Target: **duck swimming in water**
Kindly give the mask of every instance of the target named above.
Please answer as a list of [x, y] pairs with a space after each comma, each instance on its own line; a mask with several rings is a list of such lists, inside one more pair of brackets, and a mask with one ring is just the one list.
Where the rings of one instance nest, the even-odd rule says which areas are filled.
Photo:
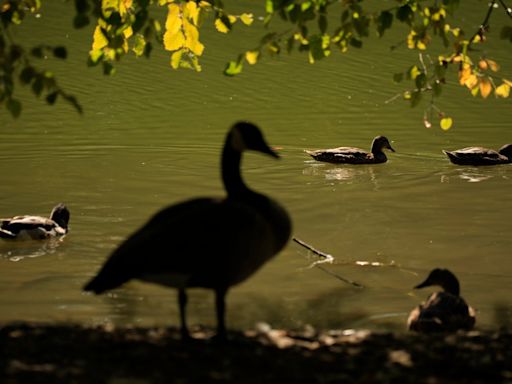
[[491, 149], [480, 147], [468, 147], [453, 151], [450, 151], [442, 150], [448, 157], [452, 163], [459, 165], [489, 165], [506, 164], [512, 162], [512, 144], [506, 144], [497, 151]]
[[60, 203], [53, 208], [49, 218], [44, 217], [27, 215], [8, 218], [0, 219], [0, 238], [15, 240], [25, 240], [30, 239], [37, 240], [41, 240], [63, 236], [68, 233], [68, 225], [70, 217], [70, 212], [64, 204]]
[[395, 151], [391, 146], [387, 138], [383, 136], [376, 136], [372, 142], [370, 153], [359, 148], [351, 147], [341, 147], [329, 149], [309, 150], [304, 151], [315, 159], [314, 160], [332, 163], [363, 164], [370, 164], [383, 163], [388, 161], [383, 149], [388, 149], [393, 152]]
[[291, 221], [285, 209], [270, 197], [251, 190], [244, 182], [240, 173], [241, 154], [247, 150], [257, 151], [274, 157], [279, 157], [266, 143], [261, 132], [255, 125], [245, 122], [239, 122], [232, 127], [226, 137], [221, 162], [222, 179], [228, 196], [221, 198], [206, 197], [193, 199], [172, 205], [160, 211], [115, 250], [96, 276], [83, 289], [98, 294], [117, 287], [132, 279], [140, 280], [177, 288], [182, 337], [188, 339], [189, 333], [186, 321], [187, 288], [198, 287], [212, 289], [216, 296], [217, 338], [225, 339], [225, 297], [229, 288], [243, 281], [253, 274], [267, 261], [276, 255], [287, 243], [291, 230]]
[[475, 323], [475, 313], [474, 309], [470, 307], [460, 295], [460, 288], [458, 280], [453, 273], [446, 269], [441, 269], [437, 268], [432, 270], [426, 280], [413, 288], [417, 289], [435, 285], [443, 287], [443, 291], [432, 293], [426, 301], [410, 312], [407, 323], [410, 330], [427, 333], [430, 332], [452, 332], [460, 329], [464, 330], [468, 330], [472, 329]]

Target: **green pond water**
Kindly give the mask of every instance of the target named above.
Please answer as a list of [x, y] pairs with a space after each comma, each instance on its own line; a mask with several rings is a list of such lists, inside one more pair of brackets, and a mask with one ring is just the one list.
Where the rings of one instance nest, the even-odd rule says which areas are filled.
[[[204, 34], [205, 50], [202, 73], [171, 70], [168, 53], [156, 49], [151, 60], [128, 58], [119, 63], [115, 77], [103, 77], [100, 68], [87, 68], [85, 63], [91, 40], [91, 28], [76, 31], [70, 27], [74, 10], [71, 3], [47, 1], [40, 18], [29, 20], [14, 36], [29, 45], [44, 42], [67, 45], [70, 53], [66, 62], [46, 59], [65, 89], [79, 98], [85, 113], [81, 116], [61, 101], [51, 108], [23, 89], [20, 94], [24, 107], [21, 119], [13, 120], [5, 109], [0, 110], [0, 217], [29, 213], [47, 215], [55, 203], [66, 202], [71, 212], [71, 233], [59, 244], [0, 242], [0, 323], [17, 320], [40, 321], [68, 321], [90, 324], [176, 325], [178, 321], [175, 291], [134, 281], [98, 298], [81, 292], [82, 285], [91, 278], [116, 246], [162, 207], [189, 197], [224, 194], [219, 175], [220, 148], [230, 124], [243, 118], [259, 124], [270, 144], [280, 150], [281, 161], [250, 153], [243, 158], [243, 173], [248, 185], [279, 200], [287, 208], [294, 222], [294, 236], [335, 257], [334, 263], [322, 265], [328, 272], [308, 266], [318, 258], [293, 242], [249, 280], [231, 290], [228, 299], [228, 327], [249, 328], [263, 320], [276, 327], [298, 327], [308, 324], [323, 328], [369, 327], [373, 329], [404, 330], [407, 313], [433, 290], [412, 290], [435, 267], [448, 267], [460, 278], [463, 296], [477, 309], [478, 327], [493, 328], [511, 320], [512, 250], [512, 165], [480, 168], [451, 165], [440, 150], [479, 145], [495, 148], [512, 141], [512, 111], [510, 99], [475, 99], [451, 77], [438, 106], [454, 118], [454, 127], [446, 133], [436, 126], [428, 130], [422, 125], [423, 105], [413, 109], [400, 100], [385, 103], [408, 85], [392, 83], [392, 74], [406, 69], [417, 57], [404, 48], [391, 52], [388, 47], [398, 41], [398, 35], [365, 41], [365, 48], [343, 55], [335, 51], [329, 59], [310, 66], [300, 53], [267, 58], [235, 79], [222, 76], [225, 61], [256, 45], [264, 30], [258, 27], [240, 28], [229, 37], [212, 32]], [[387, 135], [395, 149], [385, 164], [366, 166], [333, 165], [313, 162], [302, 150], [346, 145], [368, 148], [374, 135]], [[214, 325], [213, 296], [210, 291], [192, 290], [189, 314], [190, 323]], [[512, 57], [509, 43], [497, 40], [498, 27], [486, 48], [502, 66], [502, 75], [512, 79]], [[471, 1], [460, 15], [470, 30], [476, 30], [486, 11], [485, 2]], [[344, 283], [331, 274], [337, 274], [365, 285], [361, 290]], [[503, 26], [511, 20], [497, 14], [496, 23]], [[234, 12], [253, 2], [237, 1]]]

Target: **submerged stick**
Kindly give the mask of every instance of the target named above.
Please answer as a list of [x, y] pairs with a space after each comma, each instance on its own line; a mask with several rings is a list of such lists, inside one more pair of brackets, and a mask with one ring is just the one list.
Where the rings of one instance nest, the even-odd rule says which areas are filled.
[[363, 288], [364, 286], [358, 283], [351, 280], [345, 278], [327, 269], [320, 265], [327, 262], [331, 263], [334, 261], [334, 257], [331, 255], [316, 249], [310, 245], [299, 239], [294, 236], [293, 240], [300, 245], [321, 257], [325, 260], [315, 262], [311, 264], [308, 268], [316, 267], [323, 271], [340, 280], [346, 283], [354, 286], [359, 288]]

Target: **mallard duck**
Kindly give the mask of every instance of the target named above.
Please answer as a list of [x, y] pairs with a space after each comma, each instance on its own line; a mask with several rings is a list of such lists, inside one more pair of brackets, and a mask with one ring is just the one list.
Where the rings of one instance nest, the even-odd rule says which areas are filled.
[[512, 161], [512, 144], [506, 144], [497, 151], [491, 149], [480, 147], [468, 147], [453, 151], [450, 151], [442, 150], [448, 157], [452, 163], [459, 165], [491, 165], [511, 163]]
[[411, 312], [408, 318], [407, 324], [409, 329], [420, 332], [434, 332], [438, 331], [452, 332], [460, 329], [464, 330], [468, 330], [472, 329], [475, 323], [475, 313], [474, 309], [470, 307], [460, 295], [460, 288], [458, 280], [454, 274], [448, 270], [436, 268], [432, 270], [426, 280], [413, 288], [417, 289], [437, 285], [442, 287], [444, 291], [432, 293], [425, 302], [420, 305]]
[[250, 189], [244, 182], [240, 173], [240, 166], [243, 150], [253, 150], [275, 157], [279, 157], [266, 143], [260, 131], [255, 125], [245, 122], [239, 122], [234, 125], [226, 136], [221, 162], [222, 178], [227, 194], [224, 198], [202, 197], [174, 204], [160, 211], [141, 228], [134, 233], [114, 251], [96, 276], [83, 289], [97, 294], [115, 288], [132, 279], [140, 280], [177, 288], [182, 337], [190, 338], [186, 320], [187, 288], [196, 287], [212, 289], [216, 296], [217, 338], [225, 339], [225, 297], [229, 288], [245, 280], [282, 249], [288, 241], [291, 230], [291, 222], [286, 210], [271, 198]]
[[382, 149], [388, 149], [393, 152], [396, 152], [391, 146], [387, 138], [383, 136], [376, 136], [372, 142], [370, 153], [358, 148], [350, 147], [341, 147], [329, 149], [311, 150], [306, 150], [304, 151], [316, 160], [325, 162], [336, 163], [363, 164], [368, 164], [383, 163], [387, 161], [387, 158]]
[[70, 217], [70, 212], [64, 204], [60, 203], [53, 208], [49, 218], [37, 216], [23, 215], [25, 216], [16, 216], [12, 218], [8, 218], [0, 219], [0, 238], [22, 240], [30, 239], [39, 240], [63, 236], [68, 233], [68, 225]]

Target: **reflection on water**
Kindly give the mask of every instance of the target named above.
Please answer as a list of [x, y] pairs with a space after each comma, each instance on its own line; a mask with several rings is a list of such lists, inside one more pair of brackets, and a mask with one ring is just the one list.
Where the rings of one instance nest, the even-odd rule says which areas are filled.
[[43, 241], [31, 240], [23, 241], [11, 240], [13, 241], [0, 240], [0, 257], [14, 262], [18, 262], [30, 258], [35, 258], [54, 253], [64, 240], [64, 236], [57, 238], [53, 238]]
[[489, 180], [493, 178], [499, 178], [508, 179], [509, 175], [507, 174], [507, 170], [500, 171], [501, 166], [487, 166], [485, 167], [473, 167], [470, 169], [458, 169], [455, 171], [445, 174], [441, 175], [440, 183], [449, 183], [454, 178], [463, 180], [470, 183], [476, 183], [485, 181]]
[[304, 162], [309, 166], [303, 170], [303, 175], [312, 176], [323, 176], [325, 180], [343, 183], [369, 183], [373, 184], [373, 189], [378, 190], [378, 184], [375, 172], [373, 166], [363, 165], [345, 165], [341, 164], [337, 165], [331, 164], [321, 163], [317, 161], [308, 161], [310, 160]]

